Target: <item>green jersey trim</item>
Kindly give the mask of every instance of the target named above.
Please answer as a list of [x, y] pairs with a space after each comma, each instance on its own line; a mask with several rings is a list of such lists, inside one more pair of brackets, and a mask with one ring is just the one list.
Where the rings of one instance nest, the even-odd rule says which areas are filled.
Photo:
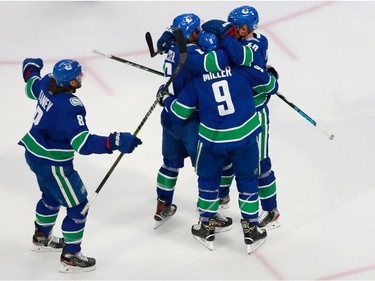
[[222, 70], [219, 66], [217, 56], [215, 51], [212, 51], [205, 55], [204, 60], [204, 67], [207, 73], [208, 72], [215, 73]]
[[250, 135], [254, 132], [261, 126], [257, 113], [254, 113], [248, 120], [238, 127], [234, 127], [229, 129], [222, 130], [208, 127], [201, 122], [199, 129], [199, 136], [211, 142], [216, 143], [226, 143], [240, 141]]
[[26, 84], [25, 88], [25, 92], [27, 97], [33, 100], [36, 100], [37, 99], [32, 90], [32, 86], [35, 81], [36, 80], [40, 78], [36, 76], [35, 76], [31, 78], [30, 78]]
[[72, 149], [48, 149], [44, 147], [35, 140], [30, 134], [31, 133], [27, 133], [22, 139], [21, 141], [25, 146], [28, 151], [32, 154], [40, 158], [58, 162], [63, 162], [74, 159], [74, 150]]
[[179, 118], [183, 120], [186, 120], [196, 109], [196, 107], [189, 107], [184, 105], [180, 103], [176, 100], [175, 99], [172, 103], [170, 108], [173, 113]]
[[253, 87], [253, 89], [258, 95], [261, 94], [266, 94], [272, 92], [273, 89], [275, 89], [277, 80], [276, 79], [273, 75], [269, 75], [270, 78], [268, 83], [266, 84], [259, 85], [255, 87]]
[[71, 145], [75, 151], [79, 152], [82, 147], [85, 143], [87, 139], [89, 136], [89, 132], [87, 131], [83, 131], [74, 137], [71, 142]]
[[251, 47], [249, 46], [244, 46], [244, 60], [242, 64], [242, 65], [246, 66], [250, 66], [252, 64], [253, 60], [253, 51]]

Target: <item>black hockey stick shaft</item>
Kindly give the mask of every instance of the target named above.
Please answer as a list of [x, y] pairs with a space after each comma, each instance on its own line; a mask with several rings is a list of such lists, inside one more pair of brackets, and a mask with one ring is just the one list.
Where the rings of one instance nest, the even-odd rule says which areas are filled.
[[335, 139], [334, 138], [334, 135], [330, 133], [317, 124], [317, 122], [308, 115], [293, 103], [291, 102], [284, 96], [281, 93], [277, 93], [277, 96], [290, 106], [292, 108], [309, 122], [314, 126], [317, 128], [331, 140]]
[[92, 52], [109, 58], [126, 64], [144, 70], [155, 74], [164, 76], [165, 75], [161, 72], [147, 67], [133, 62], [119, 57], [114, 55], [108, 54], [106, 54], [95, 49]]
[[[167, 89], [173, 81], [180, 70], [185, 63], [187, 59], [187, 50], [184, 37], [181, 29], [177, 28], [174, 32], [176, 39], [177, 44], [180, 51], [180, 56], [179, 60], [178, 65], [165, 85], [162, 91], [166, 91]], [[82, 215], [86, 214], [89, 208], [92, 204], [101, 190], [108, 179], [124, 155], [124, 153], [120, 153], [116, 160], [111, 167], [95, 191], [93, 195], [85, 206], [81, 212]], [[137, 135], [147, 120], [156, 106], [158, 102], [156, 99], [133, 134], [133, 137]]]
[[[280, 93], [277, 93], [277, 96], [292, 108], [309, 122], [323, 132], [330, 140], [334, 140], [334, 135], [330, 133], [317, 124], [317, 122], [304, 112], [298, 107], [293, 103], [288, 100], [285, 96]], [[95, 53], [106, 56], [110, 58], [127, 64], [158, 75], [163, 76], [165, 75], [161, 72], [138, 64], [112, 55], [102, 53], [94, 50]], [[151, 48], [150, 50], [150, 54], [152, 52]]]
[[153, 69], [150, 68], [130, 61], [116, 56], [115, 55], [107, 54], [104, 53], [94, 49], [93, 52], [95, 53], [109, 58], [126, 64], [132, 66], [133, 66], [142, 70], [156, 74], [160, 76], [164, 76], [164, 73], [160, 71]]

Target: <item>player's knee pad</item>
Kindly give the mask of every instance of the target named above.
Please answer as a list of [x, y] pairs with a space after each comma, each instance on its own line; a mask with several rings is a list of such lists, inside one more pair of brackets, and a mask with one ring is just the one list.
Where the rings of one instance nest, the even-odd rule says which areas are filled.
[[234, 176], [234, 171], [233, 164], [231, 163], [226, 163], [223, 169], [222, 170], [222, 176]]
[[254, 193], [258, 193], [258, 179], [255, 177], [247, 177], [249, 178], [240, 179], [236, 178], [236, 182], [238, 191], [240, 193], [247, 194]]
[[203, 179], [199, 178], [198, 181], [199, 188], [198, 205], [200, 216], [202, 218], [207, 217], [207, 218], [212, 216], [213, 214], [217, 212], [219, 205], [219, 186], [220, 180], [211, 180]]
[[174, 160], [163, 158], [163, 162], [164, 166], [169, 168], [170, 169], [176, 169], [183, 168], [184, 166], [184, 159], [174, 159]]
[[179, 171], [179, 168], [175, 168], [175, 167], [168, 166], [164, 164], [159, 170], [159, 172], [164, 174], [168, 176], [170, 175], [175, 176], [173, 175], [178, 175]]
[[40, 201], [39, 202], [46, 208], [50, 210], [59, 210], [61, 205], [60, 204], [57, 200], [46, 197], [43, 193]]
[[204, 195], [205, 195], [207, 199], [211, 199], [214, 198], [216, 193], [218, 194], [220, 183], [220, 179], [210, 180], [212, 179], [206, 179], [199, 177], [198, 182], [199, 192], [199, 196]]
[[261, 160], [260, 163], [260, 178], [263, 174], [267, 174], [270, 170], [271, 172], [272, 166], [270, 157], [267, 156], [267, 157]]

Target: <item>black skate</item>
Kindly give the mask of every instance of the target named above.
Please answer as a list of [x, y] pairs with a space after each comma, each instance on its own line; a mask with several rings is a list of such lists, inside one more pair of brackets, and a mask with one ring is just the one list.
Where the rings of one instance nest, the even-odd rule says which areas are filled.
[[169, 204], [167, 203], [163, 200], [158, 198], [157, 201], [157, 207], [156, 212], [154, 216], [155, 223], [154, 228], [155, 229], [159, 228], [162, 225], [170, 219], [175, 213], [177, 209], [177, 206], [173, 204]]
[[218, 233], [228, 231], [232, 228], [232, 224], [233, 222], [232, 218], [224, 216], [218, 213], [216, 213], [215, 217], [214, 215], [215, 223], [215, 233]]
[[219, 209], [225, 209], [229, 208], [229, 206], [230, 198], [228, 194], [227, 196], [226, 196], [222, 198], [220, 198], [219, 205]]
[[35, 227], [35, 232], [32, 239], [33, 243], [32, 251], [54, 252], [57, 251], [61, 251], [64, 246], [64, 240], [55, 236], [51, 234], [48, 235], [43, 233], [39, 231], [37, 224], [34, 221]]
[[277, 208], [276, 208], [271, 211], [263, 211], [259, 217], [259, 227], [266, 230], [269, 230], [280, 227], [280, 224], [278, 220], [280, 216], [279, 212]]
[[250, 254], [253, 252], [262, 245], [265, 241], [266, 240], [267, 234], [266, 230], [260, 229], [256, 226], [252, 226], [248, 220], [242, 219], [241, 220], [241, 224], [243, 229], [244, 237], [245, 244], [247, 245], [247, 253]]
[[215, 220], [214, 218], [210, 218], [208, 222], [204, 222], [204, 223], [200, 221], [196, 224], [192, 226], [191, 231], [195, 239], [198, 241], [210, 250], [213, 250], [213, 242], [215, 239]]
[[96, 269], [95, 265], [96, 263], [95, 259], [90, 257], [87, 257], [82, 254], [82, 252], [74, 253], [70, 253], [64, 250], [63, 251], [60, 260], [61, 261], [61, 265], [59, 271], [64, 273], [83, 272], [91, 271]]

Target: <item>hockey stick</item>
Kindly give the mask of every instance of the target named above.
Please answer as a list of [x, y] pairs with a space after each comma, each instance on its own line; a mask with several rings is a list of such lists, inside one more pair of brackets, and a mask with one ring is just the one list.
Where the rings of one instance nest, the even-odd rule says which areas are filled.
[[314, 120], [299, 108], [291, 102], [284, 97], [281, 93], [277, 93], [277, 96], [281, 99], [291, 107], [298, 113], [313, 125], [317, 128], [331, 140], [335, 139], [334, 138], [334, 135], [330, 133], [317, 124], [315, 120]]
[[164, 74], [163, 73], [153, 69], [151, 69], [147, 67], [130, 61], [116, 56], [115, 55], [107, 54], [101, 52], [95, 49], [94, 48], [93, 53], [95, 53], [101, 55], [120, 62], [130, 65], [152, 73], [164, 76]]
[[[330, 133], [317, 124], [314, 120], [305, 113], [295, 105], [291, 102], [284, 96], [280, 93], [277, 93], [277, 96], [281, 99], [291, 107], [298, 113], [313, 125], [326, 135], [330, 140], [334, 140], [334, 135]], [[165, 75], [161, 72], [141, 65], [140, 65], [115, 56], [101, 53], [97, 51], [95, 51], [95, 53], [106, 56], [110, 58], [127, 64], [158, 75], [163, 76]], [[150, 53], [153, 52], [153, 46], [152, 48], [149, 44], [150, 52]]]
[[150, 52], [150, 56], [153, 57], [159, 54], [162, 54], [162, 50], [157, 50], [159, 51], [155, 52], [152, 38], [150, 32], [148, 32], [145, 34], [145, 38]]
[[156, 74], [160, 76], [164, 76], [164, 73], [154, 69], [149, 68], [145, 66], [132, 62], [122, 58], [118, 57], [114, 55], [108, 54], [103, 53], [95, 49], [92, 51], [95, 53], [109, 58], [126, 64], [132, 66], [133, 66], [142, 70]]
[[[174, 32], [174, 35], [176, 39], [177, 45], [180, 51], [180, 56], [178, 64], [176, 68], [168, 80], [163, 89], [165, 92], [171, 84], [182, 67], [185, 63], [187, 59], [187, 55], [188, 55], [184, 37], [181, 29], [177, 28]], [[87, 211], [94, 201], [104, 185], [124, 155], [124, 153], [120, 153], [116, 160], [111, 167], [104, 178], [95, 191], [93, 195], [85, 206], [81, 212], [82, 215], [86, 214]], [[158, 103], [156, 98], [154, 102], [133, 134], [133, 136], [137, 136], [137, 135], [147, 120]]]

